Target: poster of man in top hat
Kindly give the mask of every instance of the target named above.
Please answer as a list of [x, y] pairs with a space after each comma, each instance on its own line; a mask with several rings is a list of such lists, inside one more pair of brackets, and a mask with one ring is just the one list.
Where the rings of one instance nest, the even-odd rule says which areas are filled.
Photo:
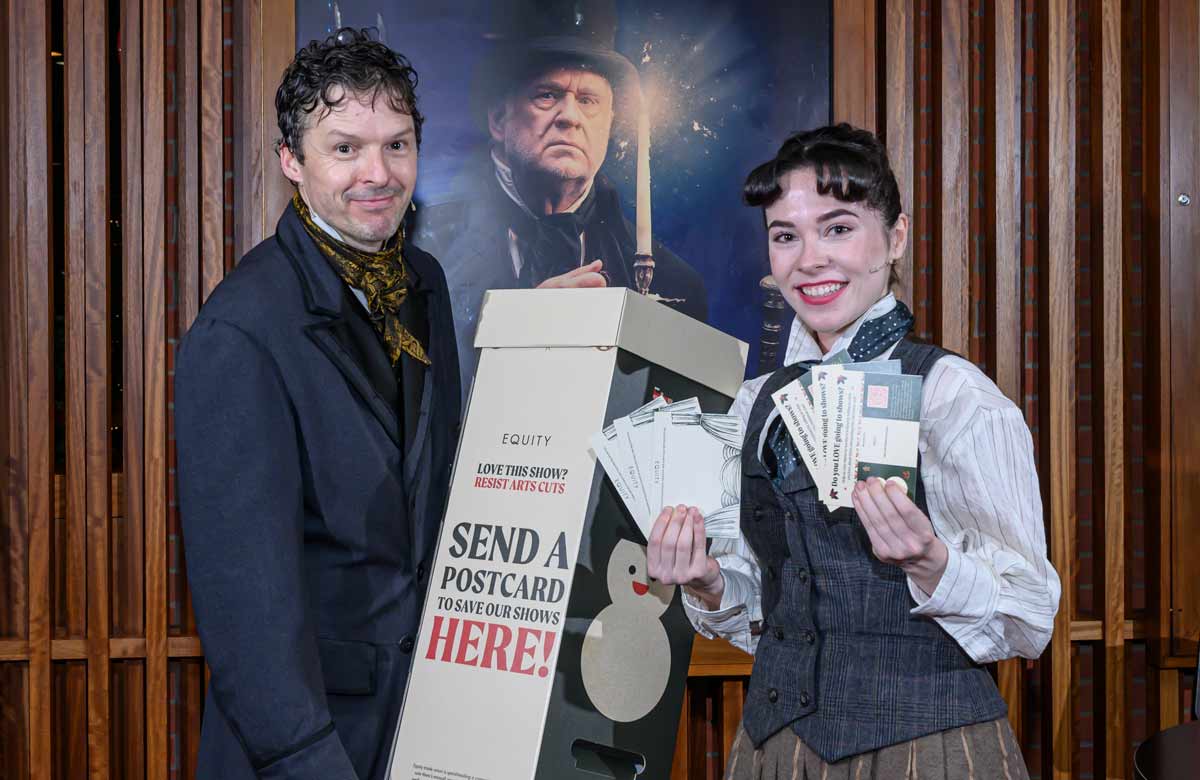
[[758, 215], [740, 205], [740, 181], [788, 132], [829, 121], [829, 0], [807, 0], [782, 7], [764, 0], [662, 0], [648, 3], [626, 0], [454, 0], [432, 7], [414, 2], [298, 0], [297, 35], [299, 46], [342, 25], [375, 27], [381, 40], [410, 58], [421, 74], [419, 95], [429, 120], [411, 235], [415, 243], [438, 258], [446, 272], [454, 309], [465, 393], [469, 388], [478, 355], [472, 344], [486, 289], [621, 286], [644, 292], [660, 302], [753, 343], [761, 327], [759, 282], [768, 271]]

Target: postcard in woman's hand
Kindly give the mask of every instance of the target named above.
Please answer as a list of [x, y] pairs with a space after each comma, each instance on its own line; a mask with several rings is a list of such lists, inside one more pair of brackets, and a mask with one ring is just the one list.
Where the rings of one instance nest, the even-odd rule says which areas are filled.
[[659, 398], [615, 422], [590, 438], [592, 447], [633, 519], [648, 538], [661, 506], [681, 504], [698, 507], [704, 515], [707, 535], [734, 538], [738, 532], [741, 481], [740, 458], [743, 430], [741, 419], [735, 415], [700, 413], [698, 399], [693, 398], [668, 405]]

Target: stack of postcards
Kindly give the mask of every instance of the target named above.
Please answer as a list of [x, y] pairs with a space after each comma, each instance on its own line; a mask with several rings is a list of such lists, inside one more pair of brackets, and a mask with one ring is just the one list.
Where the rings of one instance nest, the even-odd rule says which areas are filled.
[[876, 476], [901, 488], [915, 501], [922, 388], [922, 377], [902, 374], [898, 359], [854, 364], [841, 352], [771, 395], [819, 492], [822, 501], [830, 511], [852, 507], [851, 495], [855, 482]]
[[682, 504], [699, 508], [704, 516], [707, 536], [733, 538], [738, 534], [743, 430], [742, 420], [735, 415], [703, 413], [696, 398], [671, 403], [660, 397], [622, 417], [591, 437], [591, 445], [630, 514], [647, 538], [663, 506]]

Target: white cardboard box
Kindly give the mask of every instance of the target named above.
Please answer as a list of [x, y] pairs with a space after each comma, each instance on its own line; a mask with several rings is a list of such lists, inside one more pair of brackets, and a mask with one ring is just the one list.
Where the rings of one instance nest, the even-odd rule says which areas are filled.
[[441, 532], [389, 772], [391, 780], [512, 780], [619, 777], [668, 778], [693, 638], [677, 588], [647, 581], [643, 540], [588, 446], [588, 436], [660, 393], [676, 399], [698, 396], [704, 411], [726, 411], [743, 378], [747, 345], [664, 306], [625, 289], [488, 292], [475, 341], [482, 351], [462, 431], [445, 521]]

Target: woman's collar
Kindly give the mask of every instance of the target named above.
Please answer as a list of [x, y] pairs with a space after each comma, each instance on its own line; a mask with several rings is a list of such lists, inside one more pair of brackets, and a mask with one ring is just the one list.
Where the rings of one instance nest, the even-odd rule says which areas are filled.
[[847, 348], [864, 323], [882, 316], [893, 310], [897, 303], [894, 294], [889, 291], [844, 331], [838, 338], [828, 352], [823, 351], [815, 334], [803, 324], [798, 315], [793, 318], [784, 364], [788, 365], [805, 360], [820, 360]]

